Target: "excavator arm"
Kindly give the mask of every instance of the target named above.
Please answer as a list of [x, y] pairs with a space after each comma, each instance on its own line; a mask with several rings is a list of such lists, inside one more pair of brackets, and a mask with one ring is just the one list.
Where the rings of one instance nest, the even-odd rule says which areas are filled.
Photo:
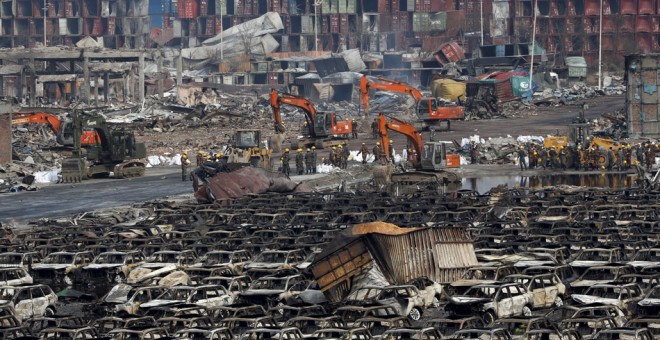
[[60, 127], [60, 122], [58, 118], [54, 115], [49, 113], [39, 112], [18, 112], [12, 114], [12, 125], [24, 124], [37, 123], [46, 124], [50, 127], [54, 134], [58, 134]]
[[270, 95], [270, 104], [273, 111], [273, 117], [277, 131], [283, 131], [284, 127], [282, 121], [280, 108], [281, 104], [285, 104], [300, 108], [305, 113], [307, 122], [310, 127], [310, 131], [315, 131], [314, 128], [315, 119], [317, 112], [312, 103], [307, 99], [287, 94], [280, 94], [274, 89], [272, 89]]
[[373, 88], [375, 89], [408, 94], [417, 102], [423, 97], [422, 93], [417, 89], [404, 83], [384, 78], [376, 78], [381, 82], [370, 82], [367, 78], [367, 76], [362, 76], [360, 80], [360, 96], [366, 114], [369, 112], [368, 104], [369, 100], [369, 89]]
[[404, 135], [407, 137], [409, 143], [413, 145], [415, 152], [412, 162], [416, 165], [420, 163], [420, 156], [422, 153], [423, 142], [421, 134], [415, 127], [402, 120], [390, 117], [389, 120], [381, 113], [378, 118], [378, 127], [381, 140], [381, 143], [386, 159], [389, 159], [389, 145], [388, 130], [395, 131]]
[[[38, 123], [47, 124], [56, 136], [59, 135], [62, 125], [58, 117], [52, 114], [43, 112], [18, 112], [12, 114], [12, 125]], [[90, 145], [100, 143], [100, 137], [96, 131], [87, 130], [82, 132], [80, 139], [81, 145]]]

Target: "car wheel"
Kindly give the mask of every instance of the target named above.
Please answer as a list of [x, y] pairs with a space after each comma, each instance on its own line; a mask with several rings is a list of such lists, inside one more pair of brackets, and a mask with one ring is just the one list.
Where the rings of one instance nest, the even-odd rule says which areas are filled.
[[562, 307], [564, 304], [561, 296], [557, 296], [554, 301], [554, 305], [557, 307]]
[[414, 307], [409, 313], [409, 318], [414, 321], [419, 321], [421, 318], [422, 314], [421, 310], [417, 307]]
[[524, 306], [522, 309], [522, 314], [525, 316], [532, 316], [532, 312], [530, 308], [528, 306]]
[[434, 296], [432, 301], [431, 306], [433, 308], [439, 308], [441, 305], [440, 299], [436, 296]]
[[51, 316], [55, 315], [56, 312], [54, 308], [52, 307], [47, 307], [44, 312], [44, 316]]
[[493, 311], [489, 311], [485, 313], [483, 317], [484, 326], [488, 327], [492, 326], [495, 322], [496, 318], [496, 316]]

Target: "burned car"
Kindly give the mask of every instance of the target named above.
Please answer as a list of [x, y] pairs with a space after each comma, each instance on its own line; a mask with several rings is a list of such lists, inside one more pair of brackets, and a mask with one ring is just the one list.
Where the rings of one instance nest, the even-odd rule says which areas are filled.
[[431, 289], [427, 290], [420, 290], [413, 285], [401, 285], [397, 286], [392, 286], [384, 287], [379, 295], [375, 299], [376, 303], [383, 305], [392, 306], [397, 310], [397, 315], [406, 316], [415, 321], [420, 320], [425, 309], [432, 307], [437, 309], [440, 305], [440, 295], [435, 291]]
[[445, 307], [446, 312], [456, 315], [464, 315], [468, 316], [477, 313], [482, 314], [485, 324], [491, 325], [499, 318], [524, 315], [525, 316], [532, 316], [533, 297], [531, 293], [519, 283], [506, 283], [504, 284], [485, 284], [477, 285], [469, 289], [464, 295], [458, 296], [452, 296], [448, 298], [448, 303]]
[[8, 286], [0, 286], [0, 306], [8, 306], [14, 309], [16, 318], [21, 321], [36, 316], [46, 316], [55, 314], [55, 305], [58, 301], [58, 297], [49, 286], [38, 284], [36, 285]]
[[46, 282], [56, 286], [62, 284], [71, 285], [75, 282], [79, 281], [80, 270], [93, 261], [93, 256], [91, 252], [86, 251], [77, 253], [71, 252], [54, 252], [45, 257], [40, 263], [33, 266], [34, 277], [42, 282]]
[[104, 285], [124, 282], [130, 271], [141, 264], [145, 259], [144, 255], [138, 251], [120, 252], [112, 251], [99, 254], [91, 263], [83, 268], [83, 275], [88, 279], [90, 284], [97, 284]]
[[176, 251], [165, 250], [156, 252], [145, 259], [144, 263], [131, 270], [127, 277], [126, 282], [130, 284], [154, 282], [176, 270], [178, 270], [192, 266], [196, 263], [196, 255], [192, 250]]
[[133, 287], [127, 284], [118, 284], [111, 289], [106, 295], [102, 297], [99, 306], [99, 314], [116, 313], [123, 312], [134, 315], [138, 313], [141, 304], [149, 302], [159, 296], [165, 291], [166, 287], [160, 286]]
[[635, 310], [637, 306], [637, 303], [643, 299], [642, 290], [637, 284], [624, 284], [620, 285], [612, 284], [598, 284], [591, 287], [583, 294], [572, 294], [571, 298], [577, 302], [585, 305], [597, 303], [616, 306], [625, 312], [629, 312]]
[[219, 285], [207, 285], [194, 287], [188, 286], [180, 286], [172, 287], [156, 298], [148, 302], [141, 304], [139, 308], [146, 309], [156, 307], [169, 306], [179, 304], [192, 304], [206, 308], [211, 310], [223, 306], [232, 304], [234, 300], [233, 295], [223, 287]]

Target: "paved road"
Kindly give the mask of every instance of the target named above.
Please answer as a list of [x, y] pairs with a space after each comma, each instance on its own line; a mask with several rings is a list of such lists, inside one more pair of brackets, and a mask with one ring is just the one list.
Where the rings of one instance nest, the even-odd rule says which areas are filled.
[[181, 182], [180, 168], [176, 167], [166, 168], [148, 168], [146, 176], [140, 178], [126, 179], [97, 179], [83, 182], [83, 184], [58, 184], [47, 186], [35, 192], [23, 192], [0, 195], [0, 222], [6, 223], [13, 220], [18, 224], [22, 224], [30, 220], [46, 217], [55, 217], [74, 214], [84, 211], [89, 211], [106, 207], [125, 206], [137, 202], [151, 200], [167, 196], [192, 193], [192, 187], [191, 182]]

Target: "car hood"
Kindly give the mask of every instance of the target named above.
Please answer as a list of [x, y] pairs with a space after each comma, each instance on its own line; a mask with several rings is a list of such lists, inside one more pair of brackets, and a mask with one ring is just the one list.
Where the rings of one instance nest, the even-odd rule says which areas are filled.
[[638, 305], [643, 306], [660, 306], [660, 299], [656, 298], [647, 298], [638, 302]]
[[34, 271], [35, 270], [61, 270], [66, 269], [71, 266], [68, 264], [37, 264], [33, 266]]
[[600, 266], [604, 265], [609, 264], [609, 261], [599, 261], [577, 260], [579, 261], [574, 261], [569, 264], [573, 267], [589, 267]]
[[91, 264], [87, 266], [83, 269], [95, 270], [96, 269], [105, 269], [121, 267], [123, 265], [121, 264]]
[[448, 298], [448, 302], [452, 304], [461, 305], [471, 305], [487, 303], [492, 301], [492, 299], [488, 298], [483, 298], [464, 296], [454, 296]]
[[147, 308], [163, 306], [181, 303], [185, 303], [185, 300], [171, 300], [161, 299], [157, 299], [142, 304], [141, 303], [140, 308]]
[[596, 296], [587, 295], [581, 294], [574, 294], [570, 296], [572, 297], [571, 298], [576, 301], [583, 304], [592, 304], [597, 303], [611, 305], [616, 305], [620, 304], [618, 299], [608, 298], [604, 298]]
[[256, 289], [254, 290], [248, 290], [244, 292], [240, 293], [240, 295], [245, 296], [250, 296], [269, 295], [274, 295], [281, 294], [285, 292], [285, 290], [275, 289]]
[[274, 269], [285, 266], [285, 264], [281, 263], [251, 263], [247, 265], [246, 264], [245, 268], [250, 269]]
[[461, 279], [450, 284], [450, 286], [455, 287], [471, 287], [480, 284], [487, 284], [494, 283], [497, 281], [493, 280], [487, 280], [465, 279]]
[[596, 284], [605, 284], [613, 281], [611, 280], [578, 280], [571, 283], [571, 287], [588, 287], [592, 286]]

